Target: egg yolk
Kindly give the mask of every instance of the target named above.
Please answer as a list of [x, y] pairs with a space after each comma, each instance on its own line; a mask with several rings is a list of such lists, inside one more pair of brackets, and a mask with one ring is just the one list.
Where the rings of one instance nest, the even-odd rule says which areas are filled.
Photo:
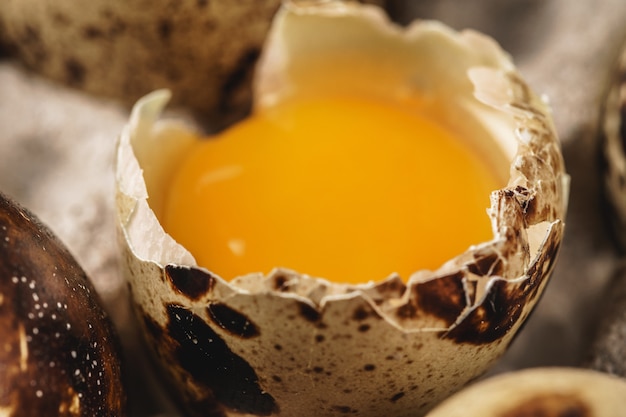
[[487, 211], [490, 192], [502, 186], [496, 172], [467, 143], [427, 118], [410, 112], [398, 104], [361, 98], [332, 97], [291, 100], [252, 116], [213, 138], [198, 141], [172, 180], [162, 220], [165, 230], [192, 253], [199, 264], [227, 279], [253, 272], [267, 273], [276, 267], [285, 267], [305, 274], [343, 283], [364, 283], [370, 280], [381, 280], [396, 272], [406, 280], [414, 272], [423, 268], [434, 269], [474, 244], [489, 240], [493, 237]]

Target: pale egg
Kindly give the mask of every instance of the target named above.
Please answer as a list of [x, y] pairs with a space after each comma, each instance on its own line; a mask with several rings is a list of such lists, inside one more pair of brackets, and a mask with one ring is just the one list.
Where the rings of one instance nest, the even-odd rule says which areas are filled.
[[530, 416], [557, 417], [571, 416], [592, 417], [618, 417], [623, 415], [623, 399], [626, 394], [626, 381], [616, 376], [586, 369], [559, 367], [545, 367], [522, 370], [499, 375], [473, 385], [452, 396], [427, 415], [427, 417], [477, 417]]
[[[158, 120], [170, 96], [167, 91], [156, 91], [136, 104], [117, 151], [117, 194], [120, 234], [130, 289], [145, 336], [170, 385], [191, 416], [248, 415], [305, 416], [356, 414], [360, 416], [419, 416], [485, 371], [502, 355], [540, 297], [552, 271], [562, 239], [568, 189], [568, 178], [548, 107], [523, 81], [510, 59], [492, 39], [470, 30], [458, 33], [437, 22], [417, 22], [405, 29], [392, 25], [379, 8], [338, 2], [286, 2], [275, 18], [256, 73], [253, 116], [205, 142], [201, 135], [176, 120]], [[173, 230], [191, 223], [190, 237]], [[187, 188], [205, 200], [188, 200]], [[206, 187], [216, 194], [201, 195]]]

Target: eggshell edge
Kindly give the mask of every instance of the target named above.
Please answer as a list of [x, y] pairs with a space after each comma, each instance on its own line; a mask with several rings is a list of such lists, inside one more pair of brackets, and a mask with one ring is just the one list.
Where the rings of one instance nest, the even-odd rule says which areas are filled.
[[[482, 372], [502, 354], [538, 300], [552, 270], [562, 238], [568, 186], [558, 142], [546, 105], [532, 93], [515, 71], [507, 64], [504, 69], [477, 67], [469, 73], [478, 100], [516, 121], [512, 127], [519, 143], [508, 186], [492, 195], [491, 215], [495, 233], [494, 240], [474, 247], [434, 272], [417, 272], [406, 285], [397, 277], [358, 286], [341, 285], [279, 269], [265, 277], [256, 274], [228, 282], [195, 265], [187, 251], [165, 234], [148, 204], [142, 170], [134, 156], [156, 146], [144, 134], [160, 139], [173, 125], [157, 120], [169, 94], [160, 90], [141, 100], [134, 108], [131, 119], [119, 141], [118, 192], [120, 227], [131, 289], [148, 337], [159, 343], [156, 354], [172, 364], [169, 371], [185, 387], [186, 403], [216, 402], [223, 405], [218, 388], [208, 382], [188, 377], [194, 371], [176, 361], [184, 342], [171, 335], [177, 317], [171, 310], [190, 312], [194, 321], [202, 322], [222, 340], [230, 353], [245, 360], [255, 372], [251, 379], [257, 387], [256, 403], [268, 393], [274, 400], [266, 411], [287, 415], [325, 408], [322, 402], [297, 393], [322, 390], [329, 409], [388, 391], [389, 404], [369, 404], [368, 412], [385, 412], [392, 404], [400, 415], [426, 409]], [[371, 364], [361, 358], [344, 357], [341, 352], [380, 352], [395, 346], [411, 346], [420, 358], [419, 366], [394, 361], [382, 374], [365, 373], [369, 382], [359, 387], [359, 395], [337, 391], [337, 383], [354, 378]], [[324, 340], [360, 333], [369, 334], [358, 338], [354, 347], [344, 340], [340, 349], [313, 347], [297, 362], [311, 365], [308, 369], [281, 369], [281, 351], [298, 352], [302, 346], [314, 346], [320, 335]], [[252, 327], [259, 328], [252, 347], [249, 339], [220, 322], [210, 310], [215, 304], [236, 312]], [[291, 392], [285, 384], [261, 372], [270, 364], [288, 376], [297, 392]], [[450, 42], [468, 48], [482, 38], [471, 32], [452, 35]], [[327, 378], [315, 377], [316, 364], [330, 361], [343, 366], [327, 371]], [[486, 82], [495, 77], [505, 90], [494, 92]], [[231, 411], [256, 414], [260, 411], [226, 404]], [[190, 291], [186, 283], [202, 282], [203, 291]], [[494, 48], [496, 61], [510, 62]], [[416, 24], [407, 34], [419, 37], [420, 31]], [[405, 389], [398, 391], [394, 385], [404, 378]], [[347, 368], [355, 374], [330, 376]], [[176, 162], [168, 156], [168, 168]], [[280, 345], [277, 340], [290, 344], [290, 348]], [[386, 357], [401, 357], [389, 351]]]

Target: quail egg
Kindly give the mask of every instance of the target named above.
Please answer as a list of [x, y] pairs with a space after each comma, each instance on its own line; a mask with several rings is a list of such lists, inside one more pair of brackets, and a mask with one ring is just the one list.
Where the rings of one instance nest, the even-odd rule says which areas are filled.
[[603, 132], [602, 153], [605, 163], [604, 182], [605, 194], [611, 209], [611, 222], [614, 234], [623, 251], [626, 250], [626, 136], [624, 128], [625, 122], [624, 104], [626, 100], [626, 91], [623, 76], [626, 69], [626, 51], [622, 51], [604, 106]]
[[[510, 59], [493, 40], [472, 30], [457, 32], [435, 21], [417, 21], [405, 29], [392, 24], [380, 8], [343, 2], [285, 2], [275, 17], [255, 73], [253, 115], [228, 129], [235, 137], [201, 139], [202, 134], [179, 121], [160, 117], [170, 93], [158, 90], [138, 101], [120, 138], [117, 154], [117, 210], [125, 273], [144, 334], [166, 381], [190, 415], [361, 416], [419, 416], [484, 372], [504, 353], [538, 300], [552, 272], [562, 240], [568, 192], [568, 179], [548, 105], [527, 86]], [[229, 256], [243, 256], [252, 250], [256, 231], [262, 234], [258, 247], [295, 256], [267, 264], [218, 265]], [[199, 147], [215, 148], [216, 165], [201, 159], [199, 165], [213, 168], [199, 173], [190, 187], [181, 179]], [[246, 160], [261, 167], [242, 188], [228, 188], [229, 180], [240, 178], [244, 165], [219, 165], [222, 157]], [[180, 208], [196, 204], [214, 217], [213, 229], [206, 229], [188, 214], [167, 215], [181, 200]], [[192, 190], [222, 184], [224, 193], [205, 200], [186, 200], [185, 187]], [[171, 222], [188, 221], [199, 248], [192, 250], [176, 235]], [[382, 220], [411, 221], [427, 212], [419, 226], [407, 226], [408, 234], [390, 224], [370, 234]], [[276, 149], [274, 139], [315, 142], [299, 156], [299, 146]], [[307, 220], [285, 228], [289, 234], [267, 232], [263, 224]], [[445, 160], [420, 156], [413, 140], [442, 154]], [[245, 229], [227, 236], [218, 244], [222, 226], [245, 224]], [[325, 208], [324, 215], [305, 214], [321, 200], [343, 214]], [[220, 247], [224, 254], [204, 260], [201, 249]], [[371, 212], [399, 208], [369, 222], [362, 212]], [[431, 249], [447, 247], [451, 250], [434, 261]], [[418, 120], [426, 135], [407, 125], [406, 119]], [[282, 137], [283, 132], [304, 124], [299, 134]], [[384, 261], [401, 258], [407, 265], [390, 266]], [[417, 174], [429, 186], [410, 185]], [[338, 148], [344, 159], [327, 162]], [[324, 237], [298, 238], [318, 230]], [[479, 162], [461, 162], [470, 152]], [[343, 183], [345, 175], [364, 184]], [[362, 250], [362, 240], [379, 245]], [[256, 128], [270, 125], [267, 136]], [[388, 128], [375, 125], [388, 117]], [[300, 255], [314, 260], [298, 264]], [[483, 216], [487, 233], [480, 232]]]
[[461, 391], [445, 401], [426, 417], [481, 417], [528, 416], [561, 417], [565, 416], [598, 417], [620, 417], [623, 413], [623, 399], [626, 392], [626, 381], [616, 376], [584, 369], [557, 367], [527, 369], [496, 376], [476, 384]]
[[[251, 73], [272, 17], [280, 4], [280, 0], [211, 1], [207, 0], [163, 1], [149, 2], [131, 0], [115, 2], [98, 0], [82, 3], [60, 0], [6, 0], [0, 3], [0, 44], [4, 43], [31, 69], [52, 79], [93, 94], [117, 99], [129, 105], [143, 95], [156, 88], [167, 87], [174, 92], [173, 103], [191, 109], [215, 126], [224, 124], [240, 117], [249, 109]], [[384, 0], [369, 0], [383, 6]]]
[[98, 295], [83, 271], [63, 244], [34, 215], [0, 193], [0, 415], [8, 417], [51, 416], [117, 417], [126, 415], [126, 402], [118, 337]]

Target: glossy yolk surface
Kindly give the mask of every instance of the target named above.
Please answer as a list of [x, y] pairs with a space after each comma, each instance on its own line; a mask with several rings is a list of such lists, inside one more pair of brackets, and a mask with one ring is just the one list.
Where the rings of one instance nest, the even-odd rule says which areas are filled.
[[463, 140], [452, 135], [427, 119], [404, 110], [400, 105], [357, 98], [332, 97], [287, 102], [251, 117], [213, 139], [198, 141], [172, 182], [162, 220], [166, 230], [195, 256], [199, 264], [227, 279], [253, 272], [269, 273], [274, 267], [286, 267], [306, 274], [344, 283], [364, 283], [370, 280], [381, 280], [396, 272], [405, 280], [415, 271], [425, 268], [434, 269], [473, 245], [493, 238], [487, 211], [490, 192], [502, 186], [500, 179]]

